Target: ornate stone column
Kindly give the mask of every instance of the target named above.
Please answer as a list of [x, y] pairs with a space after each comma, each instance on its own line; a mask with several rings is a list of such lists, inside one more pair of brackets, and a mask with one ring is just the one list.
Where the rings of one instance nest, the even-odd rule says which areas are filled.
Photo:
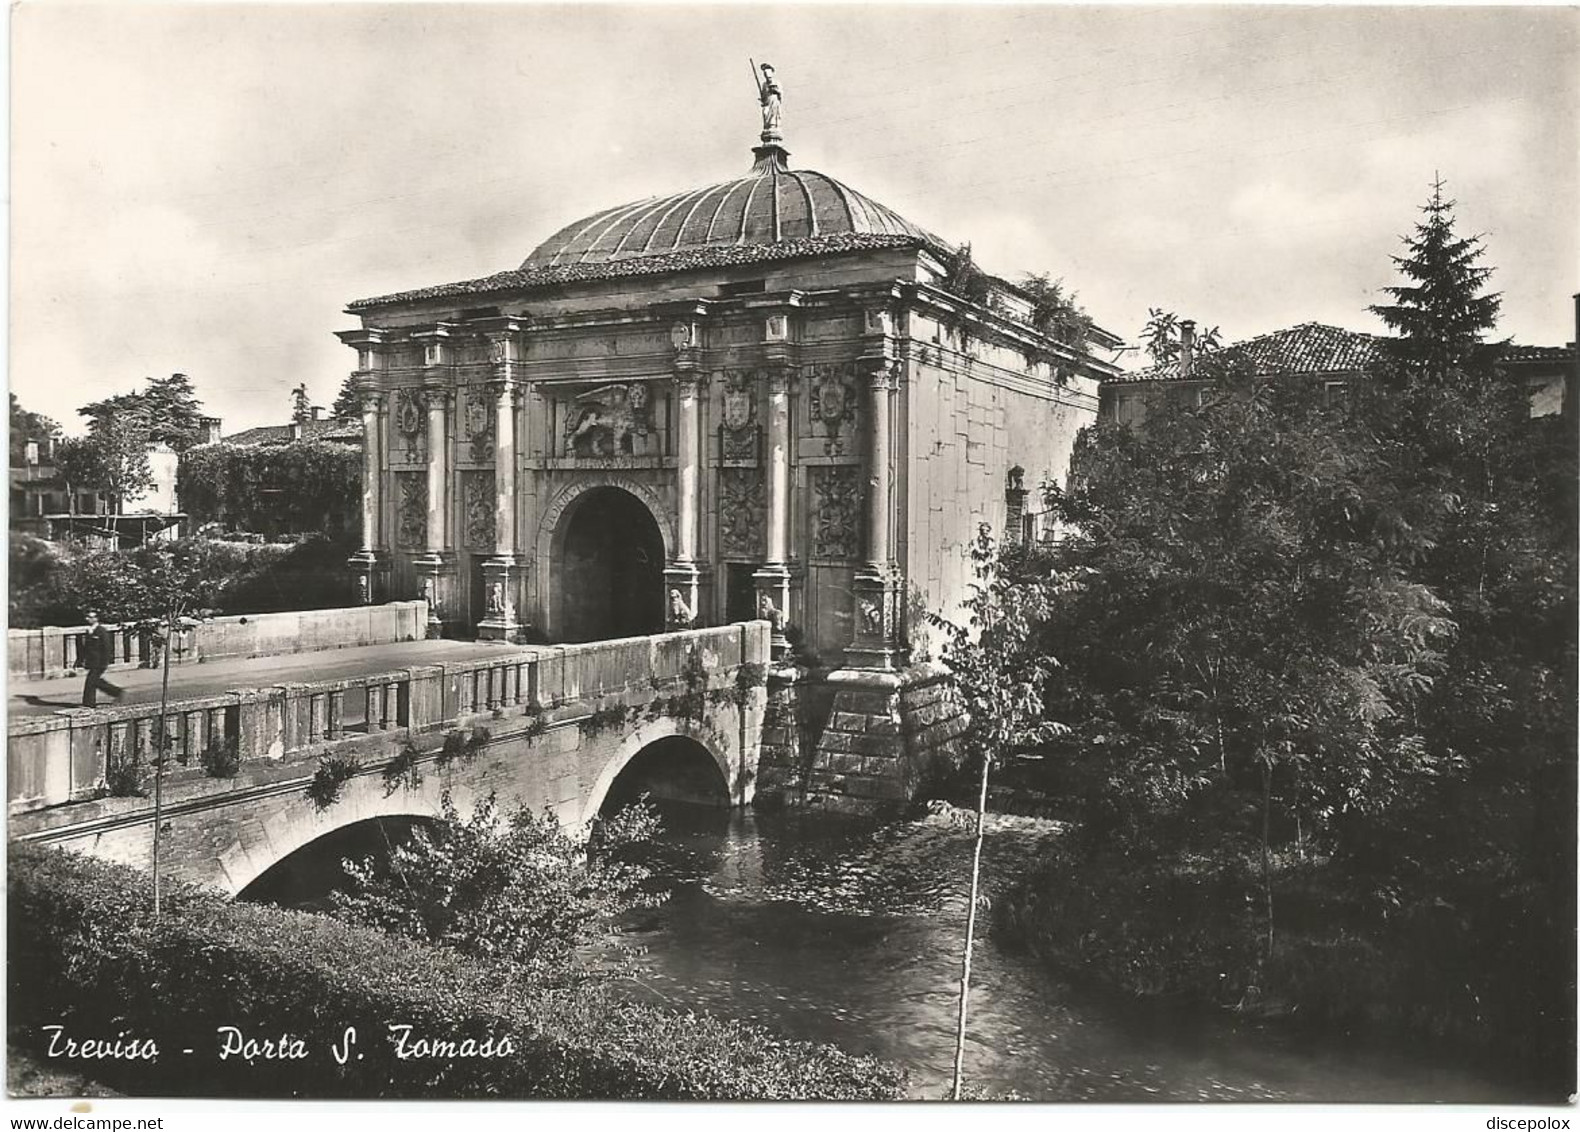
[[699, 497], [701, 467], [700, 448], [699, 391], [700, 386], [698, 335], [696, 324], [689, 322], [677, 322], [671, 328], [671, 338], [675, 349], [674, 372], [677, 473], [677, 526], [675, 555], [665, 568], [667, 621], [671, 628], [699, 625], [705, 620], [699, 607], [700, 573], [697, 564]]
[[451, 510], [450, 502], [448, 456], [451, 441], [448, 423], [451, 397], [449, 330], [442, 323], [436, 330], [414, 336], [425, 342], [425, 372], [423, 389], [427, 421], [427, 503], [425, 552], [414, 563], [423, 599], [428, 602], [428, 637], [442, 637], [445, 624], [453, 619], [457, 598], [455, 579], [455, 555], [449, 547]]
[[[364, 388], [360, 395], [363, 429], [363, 475], [361, 507], [361, 539], [359, 551], [347, 562], [356, 580], [359, 604], [373, 604], [379, 597], [381, 576], [388, 566], [380, 552], [382, 540], [381, 523], [383, 488], [383, 439], [381, 431], [383, 393]], [[363, 384], [359, 377], [357, 385]]]
[[384, 498], [383, 393], [380, 388], [380, 377], [386, 362], [381, 346], [384, 336], [376, 329], [339, 332], [338, 337], [358, 351], [358, 365], [351, 375], [353, 388], [358, 392], [363, 429], [363, 455], [360, 547], [347, 563], [355, 583], [358, 604], [371, 604], [384, 597], [388, 566], [382, 520]]
[[494, 419], [495, 437], [495, 544], [493, 556], [483, 563], [486, 598], [484, 619], [478, 625], [479, 638], [513, 641], [519, 638], [522, 627], [517, 617], [517, 608], [520, 568], [516, 544], [516, 420], [521, 388], [515, 380], [518, 345], [513, 333], [493, 338], [493, 363], [494, 379], [490, 387], [496, 398]]
[[791, 616], [788, 559], [790, 513], [790, 433], [789, 400], [790, 370], [785, 317], [781, 315], [770, 318], [766, 324], [765, 358], [768, 364], [766, 470], [767, 489], [766, 558], [754, 575], [759, 617], [771, 621], [773, 628], [770, 643], [772, 660], [779, 661], [787, 656], [789, 648], [784, 629]]
[[867, 312], [867, 348], [859, 362], [867, 383], [866, 432], [867, 463], [866, 530], [867, 553], [865, 565], [856, 572], [853, 585], [855, 600], [855, 626], [849, 656], [855, 666], [884, 669], [893, 668], [899, 651], [899, 603], [891, 553], [890, 532], [892, 519], [890, 466], [894, 456], [891, 447], [890, 423], [895, 365], [889, 331], [889, 312], [880, 310]]

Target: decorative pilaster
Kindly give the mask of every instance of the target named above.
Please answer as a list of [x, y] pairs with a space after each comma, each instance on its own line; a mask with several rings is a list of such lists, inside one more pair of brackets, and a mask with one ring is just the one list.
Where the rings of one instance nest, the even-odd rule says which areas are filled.
[[759, 617], [772, 623], [770, 645], [772, 660], [781, 662], [788, 654], [790, 646], [783, 631], [790, 617], [790, 572], [788, 568], [790, 470], [789, 372], [784, 343], [773, 339], [774, 325], [768, 325], [769, 340], [765, 345], [769, 363], [768, 400], [766, 558], [754, 575]]
[[381, 598], [389, 563], [383, 550], [389, 539], [382, 526], [385, 499], [383, 413], [385, 396], [380, 387], [380, 378], [387, 361], [383, 348], [383, 334], [379, 329], [364, 329], [342, 332], [336, 335], [358, 352], [357, 368], [352, 373], [352, 385], [358, 394], [363, 428], [363, 454], [360, 545], [358, 551], [348, 559], [347, 566], [355, 580], [357, 604], [372, 604]]
[[454, 553], [449, 548], [451, 514], [448, 465], [450, 438], [448, 419], [451, 398], [449, 329], [442, 324], [434, 331], [414, 336], [424, 340], [426, 373], [422, 394], [426, 411], [427, 451], [426, 482], [426, 543], [423, 555], [413, 563], [422, 588], [422, 596], [428, 603], [428, 637], [435, 638], [441, 636], [457, 605]]
[[666, 565], [665, 574], [668, 591], [669, 625], [673, 628], [696, 624], [699, 620], [699, 572], [697, 564], [700, 471], [699, 364], [698, 332], [695, 323], [684, 321], [672, 324], [671, 337], [675, 350], [674, 368], [677, 447], [677, 533], [674, 560]]
[[506, 342], [504, 358], [496, 352], [495, 369], [497, 377], [490, 387], [495, 396], [495, 490], [496, 494], [494, 555], [482, 564], [486, 597], [484, 618], [478, 625], [478, 636], [483, 639], [516, 640], [522, 628], [517, 618], [516, 602], [520, 571], [516, 550], [515, 520], [516, 516], [516, 447], [515, 424], [520, 396], [519, 387], [511, 380], [509, 352], [514, 343]]
[[847, 653], [857, 667], [891, 669], [900, 650], [898, 592], [890, 550], [891, 502], [891, 445], [889, 424], [894, 383], [894, 365], [887, 310], [867, 311], [867, 348], [860, 362], [866, 380], [867, 426], [866, 563], [856, 573], [853, 583], [856, 616], [852, 644]]
[[[361, 512], [361, 542], [358, 552], [347, 562], [356, 580], [358, 604], [371, 605], [379, 598], [381, 577], [387, 570], [387, 563], [379, 551], [382, 544], [381, 518], [383, 509], [383, 440], [381, 430], [383, 394], [365, 387], [361, 397], [364, 455]], [[359, 375], [357, 381], [362, 386], [365, 375]]]

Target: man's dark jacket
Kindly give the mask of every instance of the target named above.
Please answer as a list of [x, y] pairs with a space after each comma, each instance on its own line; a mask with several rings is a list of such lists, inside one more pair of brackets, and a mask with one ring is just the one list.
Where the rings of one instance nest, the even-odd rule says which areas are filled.
[[81, 666], [88, 670], [105, 670], [109, 665], [112, 654], [112, 640], [110, 630], [101, 622], [88, 631], [83, 640], [80, 654]]

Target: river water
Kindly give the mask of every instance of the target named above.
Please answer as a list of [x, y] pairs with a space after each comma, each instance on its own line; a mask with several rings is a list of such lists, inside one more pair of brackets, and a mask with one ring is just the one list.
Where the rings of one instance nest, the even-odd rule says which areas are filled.
[[[671, 893], [661, 906], [634, 915], [625, 940], [641, 949], [634, 976], [621, 984], [631, 997], [756, 1022], [791, 1037], [831, 1042], [851, 1052], [871, 1054], [907, 1067], [916, 1099], [946, 1096], [951, 1078], [971, 846], [970, 827], [947, 814], [887, 825], [800, 814], [670, 814], [654, 860]], [[1511, 1102], [1520, 1093], [1460, 1065], [1437, 1064], [1412, 1049], [1359, 1046], [1343, 1037], [1306, 1038], [1203, 1011], [1163, 1011], [1091, 993], [1054, 977], [1032, 957], [1003, 948], [989, 930], [975, 952], [965, 1066], [967, 1083], [985, 1094], [1049, 1101]], [[1059, 828], [1053, 823], [1005, 817], [991, 824], [983, 870], [989, 888]]]

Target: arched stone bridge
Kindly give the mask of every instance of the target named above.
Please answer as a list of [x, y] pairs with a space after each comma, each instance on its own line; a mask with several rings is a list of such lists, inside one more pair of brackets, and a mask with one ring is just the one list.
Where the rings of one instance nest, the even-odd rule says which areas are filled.
[[[173, 760], [162, 782], [165, 874], [239, 894], [272, 867], [321, 837], [370, 818], [434, 818], [447, 787], [462, 813], [482, 794], [550, 810], [569, 828], [588, 822], [609, 799], [643, 788], [684, 800], [743, 806], [754, 797], [761, 748], [770, 632], [766, 621], [580, 645], [500, 648], [498, 657], [401, 669], [343, 680], [265, 688], [170, 704], [167, 727], [173, 739]], [[10, 835], [148, 868], [152, 857], [153, 797], [112, 797], [106, 789], [122, 766], [150, 764], [159, 707], [139, 705], [11, 721], [9, 741]], [[333, 803], [320, 807], [306, 793], [322, 765], [351, 768]], [[231, 743], [239, 760], [233, 777], [212, 777], [203, 767], [204, 751], [222, 752]], [[463, 756], [444, 758], [446, 741], [454, 749], [470, 738], [473, 749]], [[414, 764], [416, 775], [385, 773], [394, 770]]]

